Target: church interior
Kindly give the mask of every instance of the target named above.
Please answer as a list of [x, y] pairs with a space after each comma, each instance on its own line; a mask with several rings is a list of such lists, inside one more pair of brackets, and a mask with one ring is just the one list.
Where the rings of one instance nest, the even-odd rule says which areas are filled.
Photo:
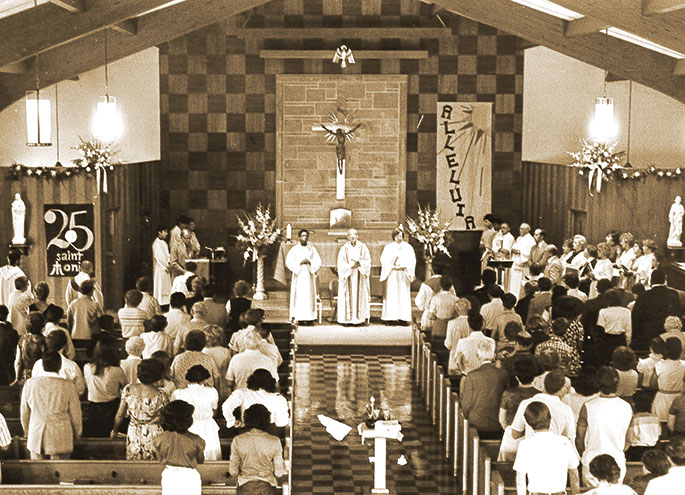
[[[248, 281], [252, 300], [281, 355], [277, 387], [288, 402], [291, 417], [281, 435], [287, 475], [278, 482], [278, 494], [427, 493], [477, 495], [517, 493], [514, 459], [501, 459], [500, 443], [475, 427], [459, 399], [466, 372], [455, 378], [445, 334], [426, 326], [418, 299], [432, 277], [447, 278], [460, 301], [484, 283], [487, 302], [492, 295], [482, 275], [491, 252], [500, 285], [521, 301], [536, 280], [527, 261], [520, 270], [525, 280], [509, 284], [521, 255], [515, 243], [502, 258], [485, 234], [507, 223], [514, 238], [542, 230], [545, 242], [559, 251], [578, 234], [598, 251], [608, 234], [630, 233], [635, 245], [648, 241], [655, 260], [648, 272], [665, 271], [669, 287], [685, 295], [685, 250], [680, 242], [685, 171], [685, 2], [676, 0], [0, 0], [0, 233], [0, 260], [20, 251], [20, 266], [33, 287], [46, 281], [52, 303], [68, 311], [67, 295], [88, 261], [101, 292], [101, 309], [120, 325], [118, 314], [142, 276], [156, 279], [153, 246], [160, 232], [185, 223], [198, 246], [188, 258], [226, 303], [239, 280]], [[70, 459], [37, 460], [27, 446], [21, 387], [0, 383], [0, 409], [13, 440], [2, 457], [1, 493], [159, 493], [163, 466], [158, 460], [127, 460], [125, 431], [117, 438], [76, 438]], [[342, 287], [341, 253], [352, 228], [369, 254], [364, 262], [355, 257], [352, 270], [365, 280], [365, 314], [352, 320], [339, 316], [351, 297]], [[228, 467], [232, 440], [218, 406], [216, 413], [223, 456], [199, 465], [203, 493], [246, 493]], [[292, 253], [308, 245], [317, 255], [304, 261], [312, 275], [309, 316], [298, 316]], [[394, 244], [398, 227], [414, 264], [386, 270], [385, 251]], [[389, 313], [388, 289], [396, 273], [410, 273], [399, 312]], [[600, 297], [590, 261], [575, 271], [588, 274], [589, 300]], [[74, 337], [77, 365], [91, 362], [86, 343]], [[614, 254], [614, 274], [607, 277], [633, 297]], [[639, 459], [623, 460], [626, 480], [643, 473]], [[650, 352], [635, 348], [636, 362]], [[123, 358], [126, 342], [118, 333]]]

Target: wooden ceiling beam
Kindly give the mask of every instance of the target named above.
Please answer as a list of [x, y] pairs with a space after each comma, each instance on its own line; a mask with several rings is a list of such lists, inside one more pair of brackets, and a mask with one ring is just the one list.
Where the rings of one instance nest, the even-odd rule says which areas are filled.
[[49, 3], [0, 19], [0, 66], [6, 65], [21, 60], [100, 30], [107, 26], [121, 22], [141, 14], [153, 8], [164, 4], [169, 0], [91, 0], [87, 11], [75, 14], [53, 4]]
[[435, 2], [451, 12], [547, 47], [558, 52], [629, 79], [661, 92], [685, 104], [685, 79], [674, 75], [675, 59], [600, 33], [569, 37], [564, 36], [564, 21], [555, 17], [507, 0], [490, 0], [486, 3], [479, 0], [435, 0]]
[[111, 29], [122, 33], [132, 35], [136, 35], [138, 31], [138, 18], [132, 18], [110, 26]]
[[681, 53], [685, 53], [685, 11], [666, 16], [648, 17], [642, 15], [642, 0], [614, 0], [610, 1], [584, 0], [553, 0], [559, 5], [584, 15], [603, 21], [610, 25]]
[[0, 67], [0, 73], [19, 74], [23, 74], [28, 72], [34, 66], [30, 59], [27, 59]]
[[[240, 13], [267, 3], [268, 0], [186, 0], [186, 1], [148, 14], [138, 19], [138, 34], [134, 36], [115, 31], [108, 32], [109, 49], [108, 53], [109, 61], [114, 61], [187, 34], [207, 26], [224, 21]], [[102, 31], [82, 37], [46, 52], [40, 55], [41, 87], [46, 87], [96, 68], [103, 65], [103, 51], [99, 48], [103, 43]], [[32, 89], [35, 85], [34, 75], [30, 72], [25, 74], [0, 74], [0, 110], [24, 96], [27, 89]]]
[[682, 59], [677, 61], [674, 69], [674, 75], [681, 76], [685, 76], [685, 59]]
[[74, 13], [84, 12], [86, 9], [86, 4], [85, 0], [48, 0], [53, 4], [69, 12]]
[[565, 22], [564, 31], [565, 36], [575, 36], [595, 33], [610, 27], [609, 23], [587, 16], [581, 18]]
[[642, 11], [645, 16], [668, 13], [683, 9], [685, 9], [685, 1], [679, 0], [642, 0]]

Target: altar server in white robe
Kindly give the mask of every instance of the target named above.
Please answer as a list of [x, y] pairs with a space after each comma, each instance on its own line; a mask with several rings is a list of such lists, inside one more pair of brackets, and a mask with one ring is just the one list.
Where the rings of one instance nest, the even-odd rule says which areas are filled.
[[371, 265], [370, 253], [366, 245], [358, 240], [358, 232], [351, 228], [348, 232], [348, 242], [339, 250], [337, 264], [339, 281], [338, 286], [338, 298], [337, 321], [342, 324], [360, 324], [369, 319], [369, 305], [370, 301], [369, 280]]
[[380, 281], [385, 283], [385, 289], [381, 319], [385, 321], [397, 321], [412, 322], [412, 310], [410, 284], [414, 280], [416, 261], [414, 250], [410, 244], [404, 241], [404, 231], [397, 227], [392, 234], [393, 242], [385, 246], [381, 255], [381, 268]]
[[293, 273], [290, 292], [290, 319], [298, 322], [316, 320], [316, 273], [321, 265], [321, 259], [315, 247], [308, 243], [309, 232], [304, 229], [298, 232], [299, 243], [290, 249], [286, 258], [286, 266]]
[[513, 263], [510, 275], [510, 282], [508, 292], [512, 293], [519, 300], [524, 278], [528, 273], [530, 255], [532, 248], [537, 244], [534, 238], [530, 233], [531, 227], [526, 223], [522, 223], [519, 228], [521, 233], [514, 243], [511, 250]]
[[161, 305], [168, 305], [172, 286], [171, 276], [169, 271], [170, 255], [169, 247], [166, 241], [169, 233], [166, 227], [160, 226], [157, 232], [157, 237], [153, 243], [152, 247], [153, 261], [153, 295]]

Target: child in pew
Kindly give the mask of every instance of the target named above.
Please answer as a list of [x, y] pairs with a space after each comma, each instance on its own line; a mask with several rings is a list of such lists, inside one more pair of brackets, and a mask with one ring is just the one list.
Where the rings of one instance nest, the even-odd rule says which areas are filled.
[[661, 361], [665, 352], [665, 342], [659, 337], [654, 337], [649, 342], [649, 353], [648, 357], [638, 360], [637, 369], [640, 379], [639, 380], [640, 387], [650, 387], [651, 379], [657, 363]]
[[599, 486], [585, 493], [584, 495], [636, 495], [635, 491], [630, 487], [619, 482], [621, 471], [615, 460], [611, 455], [605, 454], [600, 454], [593, 458], [589, 465], [590, 472], [599, 482]]
[[617, 391], [617, 395], [632, 404], [632, 396], [637, 392], [639, 381], [639, 375], [636, 369], [637, 359], [633, 350], [626, 346], [620, 346], [614, 349], [612, 356], [611, 365], [615, 367], [619, 375], [619, 381]]
[[153, 440], [153, 444], [158, 460], [166, 466], [161, 476], [162, 495], [200, 495], [202, 491], [202, 484], [200, 475], [196, 468], [200, 464], [204, 462], [205, 441], [197, 435], [188, 431], [193, 423], [194, 406], [181, 400], [174, 400], [165, 406], [161, 413], [161, 424], [164, 431]]
[[145, 341], [145, 347], [142, 356], [144, 360], [150, 358], [153, 353], [159, 350], [165, 351], [170, 355], [173, 351], [173, 343], [171, 339], [164, 331], [167, 326], [167, 319], [162, 315], [156, 314], [146, 321], [147, 325], [146, 331], [140, 336]]
[[571, 495], [579, 494], [579, 477], [578, 473], [579, 459], [578, 455], [570, 440], [563, 436], [550, 431], [551, 416], [549, 408], [542, 402], [534, 401], [527, 405], [524, 414], [525, 420], [535, 433], [530, 437], [520, 442], [513, 467], [516, 474], [517, 495], [525, 495], [529, 493], [536, 493], [557, 494], [566, 493], [567, 482], [570, 478]]
[[672, 465], [668, 456], [663, 450], [654, 448], [644, 452], [641, 458], [644, 474], [634, 476], [625, 483], [638, 493], [644, 493], [647, 485], [651, 480], [657, 477], [663, 476], [667, 474]]
[[653, 395], [650, 390], [638, 390], [633, 397], [633, 404], [634, 414], [627, 435], [627, 440], [630, 445], [626, 452], [626, 461], [640, 461], [644, 452], [656, 446], [661, 435], [661, 425], [658, 417], [651, 412], [651, 408]]
[[138, 366], [142, 360], [142, 356], [145, 346], [144, 340], [140, 337], [132, 337], [127, 340], [125, 345], [125, 349], [128, 355], [127, 358], [121, 361], [120, 366], [126, 375], [129, 385], [138, 382], [137, 373]]

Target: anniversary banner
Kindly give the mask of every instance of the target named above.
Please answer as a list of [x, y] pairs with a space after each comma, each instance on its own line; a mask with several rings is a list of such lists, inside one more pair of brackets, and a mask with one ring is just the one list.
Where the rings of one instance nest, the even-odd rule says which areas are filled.
[[474, 230], [485, 214], [491, 212], [492, 126], [492, 103], [478, 102], [479, 103], [438, 102], [437, 107], [436, 172], [437, 209], [443, 222], [450, 222], [450, 230]]
[[55, 277], [73, 277], [78, 273], [82, 262], [86, 260], [94, 263], [95, 259], [94, 238], [94, 209], [92, 204], [45, 204], [44, 209], [44, 217], [46, 248], [46, 253], [48, 276]]

